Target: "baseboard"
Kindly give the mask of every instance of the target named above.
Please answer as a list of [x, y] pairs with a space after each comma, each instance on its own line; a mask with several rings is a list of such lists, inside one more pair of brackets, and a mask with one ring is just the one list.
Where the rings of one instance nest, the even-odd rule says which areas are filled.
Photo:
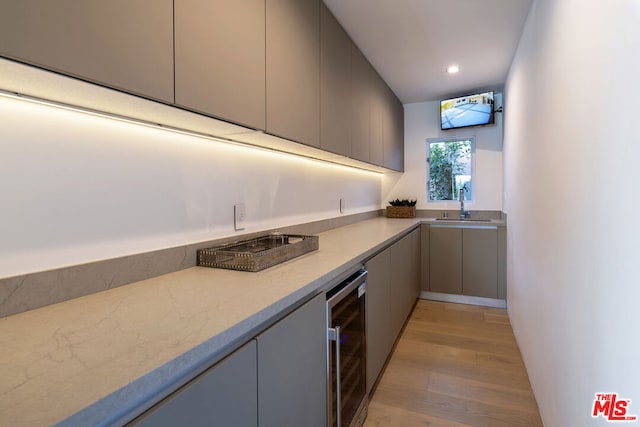
[[491, 307], [498, 308], [507, 308], [506, 300], [472, 296], [453, 294], [440, 293], [436, 292], [422, 291], [419, 297], [421, 299], [465, 304]]

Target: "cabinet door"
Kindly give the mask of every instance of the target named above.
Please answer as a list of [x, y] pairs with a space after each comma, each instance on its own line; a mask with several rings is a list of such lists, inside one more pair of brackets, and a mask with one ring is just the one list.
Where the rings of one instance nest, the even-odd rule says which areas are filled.
[[257, 129], [265, 130], [265, 11], [264, 0], [175, 0], [175, 90], [176, 104], [210, 115]]
[[430, 226], [427, 224], [422, 224], [420, 228], [421, 235], [420, 240], [421, 238], [421, 291], [430, 291], [429, 281], [430, 271], [430, 243], [429, 238]]
[[498, 227], [498, 298], [506, 300], [507, 296], [506, 277], [507, 277], [506, 266], [506, 259], [507, 231], [506, 227]]
[[394, 156], [392, 162], [392, 168], [399, 171], [404, 171], [404, 107], [401, 101], [394, 95], [393, 98], [394, 131]]
[[322, 149], [349, 157], [352, 153], [351, 146], [351, 113], [352, 109], [351, 98], [351, 40], [326, 6], [321, 4], [321, 41], [320, 46], [321, 58], [320, 62], [321, 66], [320, 80], [321, 84], [321, 92], [320, 96], [321, 106], [320, 118], [321, 122], [321, 128], [320, 132]]
[[182, 425], [192, 427], [217, 425], [230, 427], [241, 426], [257, 426], [258, 415], [256, 357], [256, 341], [252, 341], [195, 379], [133, 422], [130, 424], [135, 426], [170, 427]]
[[404, 141], [403, 143], [404, 133], [403, 125], [404, 119], [404, 112], [403, 107], [393, 92], [385, 84], [383, 111], [383, 162], [385, 167], [391, 169], [402, 172], [404, 163]]
[[395, 342], [419, 294], [420, 257], [419, 236], [419, 230], [414, 230], [391, 247], [391, 261], [392, 271], [390, 285], [390, 298], [387, 304], [392, 315], [391, 323], [393, 335], [393, 341]]
[[388, 320], [391, 330], [391, 340], [390, 351], [400, 331], [404, 322], [404, 307], [407, 293], [406, 289], [409, 275], [407, 269], [407, 261], [406, 257], [408, 240], [404, 238], [394, 244], [388, 249], [390, 253], [389, 298], [386, 303], [388, 314]]
[[367, 393], [370, 393], [384, 365], [393, 344], [393, 337], [391, 328], [389, 304], [391, 299], [390, 289], [391, 253], [388, 249], [369, 260], [366, 265], [368, 272], [367, 278], [366, 301], [367, 358]]
[[421, 232], [419, 228], [410, 233], [404, 240], [407, 240], [406, 257], [407, 283], [405, 287], [406, 291], [405, 296], [403, 325], [409, 315], [420, 293], [421, 256], [421, 240], [420, 242]]
[[384, 82], [372, 67], [370, 70], [371, 81], [370, 90], [370, 162], [376, 165], [383, 166], [384, 149], [383, 145], [384, 139], [384, 121], [386, 102], [385, 94], [386, 86]]
[[463, 282], [462, 286], [463, 294], [467, 295], [494, 298], [498, 298], [498, 234], [497, 229], [482, 228], [481, 229], [463, 228], [463, 258], [462, 268]]
[[19, 60], [49, 69], [170, 103], [174, 102], [173, 91], [173, 0], [113, 0], [109, 1], [43, 0], [3, 0], [0, 16], [0, 55]]
[[310, 426], [327, 427], [327, 346], [326, 299], [325, 294], [321, 294], [279, 322], [256, 338], [258, 353], [258, 405], [259, 423], [261, 427], [300, 426]]
[[431, 226], [430, 231], [429, 269], [430, 277], [429, 282], [431, 291], [454, 294], [462, 294], [462, 228], [454, 228]]
[[368, 271], [366, 301], [367, 343], [367, 393], [370, 393], [415, 302], [419, 294], [420, 278], [420, 231], [416, 229], [406, 236], [368, 261], [366, 267]]
[[367, 60], [355, 44], [351, 43], [351, 86], [352, 100], [351, 123], [351, 140], [352, 158], [366, 162], [370, 162], [370, 93], [371, 67]]
[[266, 129], [269, 133], [309, 145], [319, 147], [320, 141], [320, 0], [266, 0]]

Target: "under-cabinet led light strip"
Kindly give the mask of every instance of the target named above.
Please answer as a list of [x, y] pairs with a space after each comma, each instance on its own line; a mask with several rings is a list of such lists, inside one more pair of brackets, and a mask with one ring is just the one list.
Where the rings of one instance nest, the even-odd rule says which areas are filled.
[[113, 113], [101, 111], [85, 107], [82, 107], [23, 94], [0, 89], [0, 96], [6, 98], [30, 102], [36, 104], [47, 106], [113, 120], [167, 131], [179, 134], [208, 140], [242, 147], [296, 158], [319, 163], [329, 165], [365, 172], [377, 175], [383, 175], [383, 172], [353, 165], [348, 165], [333, 161], [302, 154], [294, 153], [269, 147], [265, 147], [247, 142], [230, 139], [168, 125], [120, 115]]

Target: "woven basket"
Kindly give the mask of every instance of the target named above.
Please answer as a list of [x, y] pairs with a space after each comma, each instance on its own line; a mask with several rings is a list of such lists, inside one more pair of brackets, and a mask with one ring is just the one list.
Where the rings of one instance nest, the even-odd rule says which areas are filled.
[[386, 214], [387, 218], [415, 218], [416, 214], [416, 206], [386, 206]]

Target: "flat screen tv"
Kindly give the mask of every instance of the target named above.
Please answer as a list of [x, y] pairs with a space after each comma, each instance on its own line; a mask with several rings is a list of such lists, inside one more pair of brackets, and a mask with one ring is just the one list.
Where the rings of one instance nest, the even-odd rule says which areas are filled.
[[494, 92], [485, 92], [472, 95], [442, 100], [440, 105], [441, 125], [442, 130], [452, 129], [472, 126], [485, 125], [494, 123]]

